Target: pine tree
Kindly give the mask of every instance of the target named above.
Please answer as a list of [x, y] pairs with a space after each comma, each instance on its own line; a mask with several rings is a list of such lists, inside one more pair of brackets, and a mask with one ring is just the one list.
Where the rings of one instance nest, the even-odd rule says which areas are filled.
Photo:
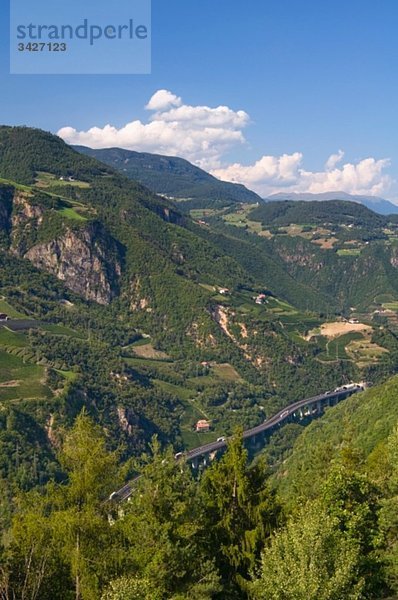
[[62, 542], [61, 551], [65, 561], [69, 562], [74, 584], [76, 600], [98, 600], [99, 592], [109, 573], [115, 570], [117, 565], [113, 552], [113, 532], [108, 520], [107, 508], [105, 501], [117, 483], [118, 479], [117, 469], [118, 463], [116, 454], [107, 451], [103, 432], [83, 413], [78, 417], [72, 430], [66, 439], [61, 456], [61, 462], [68, 476], [68, 484], [58, 488], [58, 510], [54, 512], [53, 519], [56, 534]]
[[333, 466], [322, 490], [322, 501], [326, 511], [332, 518], [336, 518], [340, 531], [351, 539], [360, 548], [360, 556], [358, 566], [358, 572], [364, 583], [364, 593], [366, 597], [378, 597], [384, 585], [381, 562], [378, 555], [378, 546], [380, 545], [378, 512], [380, 507], [380, 490], [373, 484], [365, 473], [357, 470], [358, 461], [355, 460], [355, 453], [349, 453], [345, 452]]
[[172, 451], [165, 453], [161, 452], [158, 442], [154, 440], [152, 447], [153, 456], [148, 459], [128, 505], [125, 509], [126, 515], [118, 524], [128, 541], [127, 551], [130, 563], [130, 572], [150, 582], [161, 599], [211, 600], [215, 591], [220, 589], [217, 571], [201, 545], [202, 524], [199, 518], [196, 485], [187, 466], [175, 460]]
[[231, 598], [241, 598], [246, 596], [247, 584], [249, 573], [255, 566], [266, 539], [277, 524], [281, 511], [273, 493], [267, 483], [267, 470], [261, 461], [251, 468], [247, 467], [248, 455], [243, 446], [241, 437], [238, 433], [230, 443], [224, 457], [205, 472], [200, 483], [200, 493], [202, 513], [201, 518], [205, 527], [207, 544], [209, 552], [213, 552], [225, 586]]
[[117, 482], [117, 455], [107, 451], [103, 432], [83, 413], [77, 419], [65, 441], [60, 459], [67, 475], [66, 483], [59, 485], [49, 483], [43, 492], [33, 492], [22, 495], [20, 509], [14, 519], [12, 533], [13, 539], [9, 552], [8, 568], [10, 593], [22, 600], [98, 600], [101, 590], [110, 579], [120, 573], [120, 560], [122, 555], [118, 538], [119, 532], [109, 523], [107, 499]]

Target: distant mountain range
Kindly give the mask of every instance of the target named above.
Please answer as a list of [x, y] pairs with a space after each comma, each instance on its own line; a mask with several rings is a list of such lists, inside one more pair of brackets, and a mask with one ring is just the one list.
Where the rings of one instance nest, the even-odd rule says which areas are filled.
[[102, 149], [97, 150], [82, 146], [74, 146], [75, 150], [94, 158], [114, 168], [128, 177], [146, 186], [153, 192], [166, 196], [171, 199], [185, 201], [183, 205], [188, 209], [195, 208], [220, 208], [235, 203], [252, 203], [263, 202], [259, 196], [242, 185], [219, 180], [205, 171], [195, 166], [185, 159], [155, 154], [135, 152], [118, 148]]
[[373, 211], [383, 215], [394, 214], [398, 214], [398, 206], [387, 200], [380, 197], [372, 196], [353, 195], [343, 192], [327, 192], [318, 194], [304, 193], [284, 193], [282, 192], [271, 195], [265, 199], [266, 202], [273, 201], [319, 201], [342, 200], [356, 202], [365, 206]]

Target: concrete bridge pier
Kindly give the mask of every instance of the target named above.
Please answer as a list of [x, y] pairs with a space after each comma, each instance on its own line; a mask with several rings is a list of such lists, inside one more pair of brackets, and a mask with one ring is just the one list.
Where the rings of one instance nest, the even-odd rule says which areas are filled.
[[271, 430], [268, 434], [264, 432], [258, 435], [256, 439], [256, 449], [261, 449], [265, 446], [266, 440], [266, 438], [270, 436], [273, 432], [275, 430]]
[[302, 420], [305, 418], [305, 412], [304, 407], [299, 409], [299, 419]]
[[194, 470], [198, 470], [199, 469], [200, 459], [199, 457], [196, 457], [192, 459], [192, 467]]
[[260, 433], [253, 436], [248, 440], [249, 445], [252, 450], [255, 451], [262, 448], [264, 445], [264, 438], [265, 438], [264, 434]]

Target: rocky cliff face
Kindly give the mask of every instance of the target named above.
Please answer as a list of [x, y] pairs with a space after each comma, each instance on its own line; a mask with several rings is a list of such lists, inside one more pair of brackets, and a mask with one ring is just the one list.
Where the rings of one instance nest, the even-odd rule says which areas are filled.
[[68, 288], [87, 299], [104, 305], [109, 304], [119, 291], [119, 280], [122, 269], [122, 247], [107, 231], [101, 223], [93, 222], [77, 227], [65, 226], [64, 231], [49, 241], [34, 243], [45, 216], [46, 208], [39, 203], [33, 202], [30, 194], [10, 187], [0, 185], [0, 233], [6, 234], [5, 243], [13, 254], [27, 259], [37, 267], [52, 274], [65, 283]]
[[284, 247], [282, 244], [275, 244], [274, 248], [289, 270], [289, 267], [303, 267], [317, 272], [324, 266], [324, 262], [317, 257], [315, 253], [310, 252], [307, 245], [300, 241], [297, 241], [296, 246], [293, 251], [291, 248]]
[[41, 225], [43, 220], [45, 209], [38, 205], [32, 204], [28, 194], [16, 190], [13, 197], [13, 208], [11, 218], [11, 251], [18, 256], [23, 256], [28, 248], [28, 240]]
[[40, 225], [42, 221], [44, 212], [44, 208], [38, 205], [32, 204], [29, 200], [29, 198], [26, 193], [16, 191], [13, 200], [14, 211], [13, 209], [12, 223], [13, 227], [22, 226], [26, 224], [30, 220], [35, 220]]
[[122, 268], [122, 253], [119, 245], [99, 223], [90, 223], [84, 227], [67, 229], [63, 235], [49, 242], [35, 245], [23, 256], [33, 263], [37, 268], [42, 269], [52, 274], [65, 283], [68, 288], [87, 299], [103, 305], [109, 304], [119, 290], [119, 280]]

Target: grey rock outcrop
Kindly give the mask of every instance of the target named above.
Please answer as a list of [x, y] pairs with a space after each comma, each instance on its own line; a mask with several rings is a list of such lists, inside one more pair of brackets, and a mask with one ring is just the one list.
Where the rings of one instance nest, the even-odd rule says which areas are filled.
[[65, 283], [68, 288], [87, 299], [103, 305], [109, 304], [119, 291], [119, 280], [122, 269], [122, 254], [120, 246], [99, 223], [91, 223], [83, 227], [68, 229], [63, 235], [46, 243], [36, 244], [23, 256], [38, 268], [49, 272]]

